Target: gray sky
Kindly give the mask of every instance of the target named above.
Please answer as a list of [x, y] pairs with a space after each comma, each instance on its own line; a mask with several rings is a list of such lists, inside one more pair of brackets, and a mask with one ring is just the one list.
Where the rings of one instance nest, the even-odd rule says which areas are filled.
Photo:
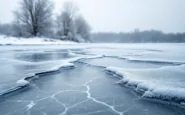
[[[77, 2], [81, 10], [81, 12], [87, 20], [91, 26], [94, 32], [99, 32], [97, 31], [106, 32], [121, 32], [119, 31], [128, 32], [132, 31], [136, 28], [139, 28], [140, 30], [153, 29], [161, 30], [165, 32], [185, 32], [185, 0], [75, 0], [73, 1]], [[18, 1], [20, 0], [0, 0], [0, 22], [6, 23], [12, 21], [13, 17], [12, 15], [12, 11], [15, 10], [18, 6]], [[55, 9], [55, 13], [59, 12], [61, 10], [62, 4], [65, 0], [53, 0], [56, 4]]]

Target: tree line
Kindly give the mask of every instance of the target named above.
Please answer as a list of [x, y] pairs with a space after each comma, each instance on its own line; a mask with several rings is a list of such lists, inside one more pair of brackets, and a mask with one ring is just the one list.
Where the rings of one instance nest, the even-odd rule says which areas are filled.
[[14, 20], [12, 23], [8, 24], [0, 24], [0, 34], [3, 34], [11, 36], [20, 37], [26, 37], [43, 36], [55, 38], [65, 40], [70, 40], [78, 42], [86, 42], [90, 40], [90, 31], [91, 29], [89, 25], [85, 19], [81, 14], [78, 13], [79, 9], [75, 3], [71, 1], [68, 1], [63, 4], [62, 10], [59, 15], [55, 16], [53, 14], [54, 7], [54, 3], [50, 0], [21, 0], [20, 4], [19, 5], [19, 9], [13, 12], [14, 16]]
[[154, 30], [142, 31], [137, 30], [137, 31], [125, 33], [96, 33], [92, 34], [92, 38], [91, 36], [92, 42], [102, 42], [113, 43], [111, 42], [118, 43], [185, 43], [185, 33], [164, 33], [161, 31]]

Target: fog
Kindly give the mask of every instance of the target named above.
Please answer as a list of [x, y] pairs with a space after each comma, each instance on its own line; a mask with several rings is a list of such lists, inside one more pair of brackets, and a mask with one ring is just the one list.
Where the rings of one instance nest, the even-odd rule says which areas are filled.
[[[74, 0], [78, 5], [80, 9], [80, 11], [84, 16], [87, 20], [91, 26], [93, 32], [128, 32], [132, 31], [136, 28], [139, 28], [141, 30], [149, 30], [151, 29], [160, 30], [166, 33], [173, 32], [173, 33], [180, 32], [184, 32], [185, 30], [185, 12], [184, 14], [185, 9], [184, 4], [185, 6], [185, 1], [183, 0], [147, 0], [149, 1], [143, 0], [107, 0]], [[12, 21], [13, 20], [13, 16], [12, 11], [14, 11], [18, 6], [19, 0], [0, 0], [0, 22], [3, 23], [7, 23]], [[61, 10], [62, 3], [66, 0], [52, 0], [55, 4], [55, 10], [54, 14], [58, 14], [62, 9]]]

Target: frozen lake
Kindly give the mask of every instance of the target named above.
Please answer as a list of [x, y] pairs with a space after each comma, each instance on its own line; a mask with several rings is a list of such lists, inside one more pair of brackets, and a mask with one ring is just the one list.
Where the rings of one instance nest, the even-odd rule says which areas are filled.
[[[0, 111], [2, 115], [136, 115], [184, 115], [185, 113], [185, 44], [73, 44], [69, 45], [34, 45], [26, 46], [22, 45], [12, 46], [0, 46], [0, 97]], [[29, 85], [20, 83], [20, 80], [29, 82]]]

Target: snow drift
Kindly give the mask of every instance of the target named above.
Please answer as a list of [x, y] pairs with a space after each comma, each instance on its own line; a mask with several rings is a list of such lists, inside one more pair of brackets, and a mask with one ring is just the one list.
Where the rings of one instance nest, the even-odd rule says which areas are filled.
[[[180, 104], [184, 104], [185, 100], [185, 83], [184, 79], [185, 69], [185, 65], [181, 65], [179, 66], [171, 66], [154, 69], [128, 69], [113, 67], [107, 67], [106, 70], [109, 74], [115, 74], [121, 77], [121, 79], [122, 79], [120, 83], [123, 84], [128, 87], [132, 88], [141, 93], [143, 97], [152, 98], [163, 100], [171, 102], [175, 102]], [[173, 76], [176, 75], [176, 78]]]

